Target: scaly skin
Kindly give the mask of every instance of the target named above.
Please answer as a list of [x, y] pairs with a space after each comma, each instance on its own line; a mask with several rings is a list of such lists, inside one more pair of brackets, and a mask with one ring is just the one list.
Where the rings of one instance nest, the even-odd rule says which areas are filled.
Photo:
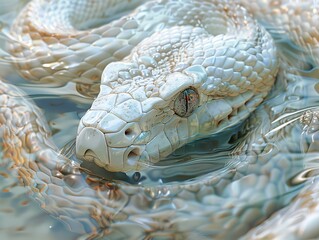
[[[274, 113], [276, 108], [284, 103], [275, 98], [252, 115], [247, 124], [253, 130], [243, 142], [236, 158], [230, 158], [228, 167], [201, 177], [194, 181], [162, 184], [153, 186], [134, 185], [112, 182], [81, 174], [79, 165], [64, 158], [50, 140], [46, 122], [41, 113], [16, 87], [1, 83], [1, 106], [0, 125], [3, 129], [4, 156], [14, 161], [15, 166], [24, 185], [30, 187], [34, 197], [48, 213], [66, 223], [72, 231], [96, 237], [106, 236], [111, 239], [131, 238], [135, 239], [150, 238], [158, 236], [175, 239], [188, 238], [197, 238], [232, 239], [242, 235], [290, 200], [275, 198], [289, 192], [293, 189], [286, 184], [286, 180], [299, 169], [300, 156], [293, 154], [300, 150], [298, 138], [303, 131], [300, 125], [289, 125], [281, 131], [268, 135], [277, 126], [270, 123], [276, 118]], [[293, 88], [278, 90], [284, 97], [294, 95]], [[20, 122], [10, 121], [14, 116], [26, 116]], [[272, 234], [272, 227], [267, 227], [267, 234]]]
[[[276, 49], [272, 39], [262, 26], [257, 24], [242, 7], [221, 1], [166, 1], [149, 2], [137, 9], [129, 16], [90, 31], [78, 30], [79, 26], [88, 19], [99, 6], [100, 2], [83, 1], [84, 7], [72, 1], [60, 11], [63, 1], [42, 2], [31, 2], [21, 13], [12, 28], [12, 34], [23, 41], [14, 42], [9, 48], [15, 57], [28, 58], [27, 63], [16, 63], [25, 77], [46, 81], [50, 78], [86, 83], [99, 79], [102, 70], [101, 90], [91, 108], [81, 121], [77, 138], [76, 154], [81, 159], [92, 161], [110, 171], [122, 171], [139, 170], [159, 161], [186, 143], [211, 135], [236, 124], [246, 118], [261, 103], [273, 84], [278, 68]], [[176, 107], [174, 102], [178, 95], [189, 88], [196, 92], [198, 101], [193, 111], [186, 116], [181, 116], [175, 112], [184, 107], [181, 103]], [[63, 64], [66, 68], [61, 70], [56, 66], [49, 68], [54, 74], [46, 72], [46, 65]], [[95, 72], [90, 80], [82, 64], [88, 64], [90, 73]], [[43, 19], [48, 11], [55, 16], [51, 21]], [[123, 2], [114, 5], [110, 2], [114, 9], [123, 8]], [[81, 9], [85, 10], [83, 19], [76, 17], [81, 14]], [[142, 33], [144, 39], [136, 39]], [[124, 58], [123, 61], [109, 63]], [[96, 144], [91, 143], [94, 136]]]
[[[245, 233], [286, 203], [287, 199], [275, 199], [293, 190], [285, 182], [299, 169], [298, 158], [290, 152], [310, 151], [294, 140], [299, 138], [302, 130], [299, 124], [291, 125], [281, 131], [273, 131], [277, 125], [270, 124], [276, 119], [276, 107], [290, 103], [285, 99], [295, 95], [294, 88], [295, 81], [288, 79], [287, 89], [281, 88], [276, 92], [286, 98], [280, 101], [276, 98], [271, 98], [254, 113], [247, 125], [256, 127], [243, 142], [237, 158], [230, 158], [228, 167], [219, 171], [202, 176], [191, 182], [171, 183], [152, 186], [136, 186], [123, 183], [115, 183], [80, 174], [78, 165], [63, 158], [49, 138], [50, 134], [45, 120], [38, 109], [16, 88], [4, 83], [0, 83], [1, 98], [0, 123], [4, 147], [4, 156], [13, 160], [25, 185], [29, 186], [46, 211], [67, 223], [73, 231], [83, 233], [88, 232], [93, 236], [107, 236], [113, 239], [121, 239], [130, 237], [134, 239], [162, 237], [180, 239], [184, 238], [201, 239], [233, 239]], [[125, 92], [130, 92], [129, 96], [121, 97], [118, 92], [124, 91], [119, 85], [127, 87], [123, 82], [128, 73], [128, 67], [134, 69], [141, 65], [153, 64], [152, 59], [143, 57], [153, 53], [151, 44], [163, 44], [158, 39], [159, 33], [150, 32], [146, 34], [149, 38], [141, 41], [129, 56], [120, 63], [109, 64], [104, 72], [100, 95], [94, 103], [91, 111], [102, 110], [102, 115], [93, 114], [93, 118], [85, 117], [81, 123], [93, 129], [98, 123], [94, 120], [108, 114], [121, 112], [128, 122], [134, 123], [134, 114], [117, 108], [119, 102], [104, 106], [100, 98], [109, 93], [131, 102], [135, 107], [137, 99], [145, 100], [157, 97], [163, 108], [167, 109], [176, 93], [185, 89], [183, 84], [191, 79], [200, 96], [200, 105], [191, 116], [204, 114], [201, 108], [208, 109], [206, 104], [225, 101], [229, 106], [224, 104], [222, 110], [240, 108], [243, 96], [252, 95], [253, 105], [248, 105], [248, 111], [240, 118], [240, 111], [235, 114], [233, 123], [241, 121], [260, 103], [269, 90], [277, 71], [275, 50], [266, 50], [268, 56], [273, 56], [266, 62], [275, 68], [269, 69], [270, 74], [262, 84], [250, 89], [240, 84], [231, 84], [224, 88], [217, 85], [209, 89], [207, 82], [209, 76], [203, 79], [207, 72], [200, 67], [191, 70], [188, 65], [196, 63], [200, 66], [205, 64], [196, 58], [193, 49], [208, 45], [213, 42], [206, 30], [182, 25], [178, 27], [169, 27], [163, 31], [170, 34], [163, 42], [179, 39], [195, 41], [185, 45], [181, 44], [182, 51], [169, 51], [168, 58], [176, 53], [177, 59], [185, 59], [182, 65], [177, 68], [174, 61], [168, 61], [178, 73], [171, 70], [166, 63], [162, 64], [166, 78], [154, 78], [152, 83], [158, 83], [160, 87], [147, 88], [135, 95], [126, 88]], [[31, 66], [31, 70], [22, 71], [25, 77], [35, 74], [35, 79], [41, 79], [42, 70], [36, 69], [44, 64], [42, 56], [39, 60], [32, 59], [25, 64], [17, 63], [18, 67], [23, 69]], [[128, 170], [143, 167], [135, 163], [127, 166], [123, 162], [113, 164], [111, 157], [108, 163], [95, 159], [98, 164], [111, 170]], [[251, 26], [248, 18], [248, 34], [240, 35], [248, 42], [263, 33], [267, 36], [262, 27]], [[17, 42], [11, 46], [16, 57], [24, 59], [29, 50], [23, 51], [23, 44]], [[242, 47], [256, 46], [254, 53], [261, 47], [272, 45], [270, 37], [266, 40], [256, 40], [253, 45], [246, 43]], [[175, 78], [183, 80], [182, 85], [172, 84], [167, 88], [161, 89], [160, 83], [166, 84], [171, 75]], [[309, 202], [310, 193], [316, 188], [310, 187], [299, 197], [301, 202]], [[184, 142], [180, 140], [170, 145], [172, 151], [180, 145], [197, 138], [190, 135]], [[223, 127], [210, 126], [203, 131], [210, 133], [221, 131]], [[272, 227], [265, 225], [266, 237], [274, 237], [277, 232], [272, 233]], [[317, 203], [312, 199], [312, 206], [301, 205], [315, 216], [314, 207]], [[233, 12], [226, 17], [241, 18], [240, 8], [234, 7], [237, 14], [233, 17]], [[292, 229], [289, 233], [296, 237], [301, 237], [302, 231], [296, 231]], [[76, 82], [87, 84], [81, 75], [74, 78]], [[61, 69], [53, 67], [49, 70], [59, 69], [49, 75], [56, 77], [67, 69], [55, 75]], [[151, 157], [156, 161], [169, 153]], [[230, 114], [226, 111], [220, 114], [222, 118]], [[22, 23], [22, 27], [31, 24], [28, 20]], [[229, 40], [231, 37], [220, 36], [216, 38]], [[221, 45], [229, 47], [228, 42], [220, 41]], [[159, 111], [153, 104], [147, 104], [150, 108]], [[52, 42], [50, 51], [59, 44]], [[143, 116], [154, 117], [154, 115], [143, 112]], [[310, 237], [317, 237], [316, 232], [312, 231]], [[216, 120], [216, 116], [210, 115], [210, 121]], [[218, 9], [228, 12], [231, 7]], [[145, 72], [141, 71], [136, 74], [142, 77]], [[54, 59], [52, 63], [61, 62], [66, 62]], [[180, 117], [171, 114], [173, 120]], [[198, 41], [207, 45], [196, 45]], [[79, 126], [79, 137], [83, 126]], [[310, 222], [305, 222], [303, 226], [309, 226]], [[53, 41], [51, 32], [48, 40]], [[21, 27], [23, 33], [28, 28]], [[66, 33], [62, 28], [60, 35]], [[211, 94], [219, 99], [210, 98]], [[180, 37], [179, 32], [186, 33]], [[41, 46], [45, 41], [39, 40]], [[38, 49], [35, 45], [30, 49]], [[48, 82], [54, 79], [50, 76]], [[18, 19], [15, 26], [20, 24]], [[37, 34], [30, 34], [31, 38]], [[39, 51], [33, 52], [42, 55]], [[34, 1], [29, 6], [38, 2]], [[304, 122], [309, 125], [309, 121]]]

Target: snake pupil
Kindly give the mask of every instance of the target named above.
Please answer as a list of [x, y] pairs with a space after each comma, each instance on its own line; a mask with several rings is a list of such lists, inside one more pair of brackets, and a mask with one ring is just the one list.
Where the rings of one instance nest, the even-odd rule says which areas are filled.
[[188, 105], [189, 99], [188, 94], [186, 89], [183, 93], [184, 98], [185, 102], [185, 111], [187, 114], [188, 110]]
[[174, 110], [175, 114], [181, 117], [186, 117], [190, 116], [193, 112], [198, 106], [199, 102], [199, 96], [197, 92], [193, 89], [191, 88], [187, 88], [189, 89], [186, 89], [180, 93], [178, 95], [174, 103]]

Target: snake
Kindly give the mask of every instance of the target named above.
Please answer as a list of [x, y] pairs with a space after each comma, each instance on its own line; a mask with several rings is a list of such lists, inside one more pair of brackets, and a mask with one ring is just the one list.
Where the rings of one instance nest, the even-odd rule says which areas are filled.
[[[298, 214], [292, 203], [283, 214], [279, 211], [267, 221], [263, 221], [286, 204], [287, 199], [277, 199], [299, 186], [285, 184], [300, 166], [301, 159], [291, 154], [296, 151], [307, 153], [315, 152], [315, 132], [318, 116], [314, 106], [298, 115], [299, 123], [293, 120], [283, 129], [275, 125], [285, 121], [276, 115], [276, 107], [291, 103], [287, 96], [296, 96], [296, 75], [289, 66], [293, 63], [283, 56], [270, 33], [271, 25], [280, 26], [294, 46], [298, 46], [315, 66], [319, 32], [315, 27], [318, 8], [310, 1], [301, 1], [297, 4], [290, 1], [258, 1], [252, 5], [242, 1], [211, 0], [107, 1], [68, 1], [32, 0], [25, 6], [11, 26], [8, 45], [13, 64], [22, 77], [36, 83], [61, 85], [71, 83], [78, 92], [93, 100], [91, 107], [80, 120], [73, 153], [80, 161], [74, 161], [63, 155], [51, 138], [51, 131], [41, 110], [17, 87], [4, 81], [0, 81], [0, 124], [4, 159], [10, 159], [24, 185], [28, 186], [45, 211], [67, 224], [71, 230], [91, 238], [124, 239], [182, 239], [232, 239], [239, 236], [258, 236], [273, 238], [283, 233], [270, 227], [288, 214]], [[154, 169], [168, 156], [186, 144], [220, 134], [245, 122], [243, 139], [227, 162], [227, 167], [188, 180], [154, 184], [146, 183], [133, 184], [119, 180], [110, 180], [82, 167], [81, 161], [95, 164], [107, 174], [114, 172], [128, 173]], [[313, 183], [302, 190], [293, 202], [302, 210], [316, 208], [316, 201], [310, 197], [316, 187]], [[301, 238], [305, 228], [309, 237], [319, 236], [312, 224], [305, 216], [303, 225], [298, 226], [292, 221], [290, 231], [283, 234]], [[294, 140], [302, 136], [306, 138], [302, 146]], [[314, 223], [317, 211], [308, 211]], [[287, 120], [295, 114], [287, 114]]]

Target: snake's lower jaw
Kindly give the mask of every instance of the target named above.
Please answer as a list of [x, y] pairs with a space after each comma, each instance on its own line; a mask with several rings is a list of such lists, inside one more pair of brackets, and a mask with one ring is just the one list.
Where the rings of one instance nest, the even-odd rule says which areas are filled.
[[80, 132], [77, 137], [76, 142], [76, 155], [79, 159], [96, 163], [99, 166], [109, 171], [116, 172], [125, 172], [135, 170], [139, 170], [142, 168], [141, 164], [149, 161], [149, 156], [146, 154], [144, 145], [132, 145], [128, 147], [112, 147], [108, 146], [105, 137], [104, 133], [97, 129], [92, 127], [84, 127]]

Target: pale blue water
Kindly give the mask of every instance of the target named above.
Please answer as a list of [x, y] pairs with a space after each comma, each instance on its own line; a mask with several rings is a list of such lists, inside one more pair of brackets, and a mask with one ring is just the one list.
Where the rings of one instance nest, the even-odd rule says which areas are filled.
[[[30, 84], [19, 77], [15, 70], [6, 60], [5, 44], [7, 27], [22, 2], [17, 0], [8, 3], [3, 0], [0, 3], [1, 14], [0, 21], [3, 27], [1, 36], [2, 60], [0, 64], [0, 76], [17, 85], [27, 92], [38, 106], [43, 109], [52, 131], [54, 142], [67, 154], [67, 148], [74, 140], [76, 133], [78, 121], [89, 106], [88, 100], [75, 92], [71, 85], [60, 87], [54, 87]], [[10, 239], [14, 240], [21, 239], [85, 239], [86, 237], [69, 231], [67, 225], [52, 217], [44, 211], [34, 199], [28, 189], [20, 185], [16, 172], [10, 168], [10, 160], [3, 159], [0, 153], [0, 239]], [[152, 184], [195, 179], [203, 175], [227, 168], [230, 163], [231, 155], [240, 142], [240, 137], [244, 137], [246, 132], [241, 136], [236, 133], [243, 125], [238, 125], [222, 136], [217, 136], [190, 144], [178, 150], [156, 167], [137, 176], [132, 173], [115, 177], [134, 184]], [[315, 91], [319, 74], [319, 69], [309, 67], [308, 70], [298, 70], [302, 75], [294, 88], [301, 88], [304, 93], [286, 100], [291, 112], [284, 119], [293, 119], [295, 113], [318, 105], [318, 96]], [[305, 166], [312, 166], [317, 164], [306, 157], [301, 157], [297, 167], [301, 172]], [[287, 55], [295, 56], [297, 52], [281, 39], [277, 39], [277, 43], [281, 44]], [[287, 106], [278, 106], [278, 117]], [[280, 92], [274, 91], [272, 99], [280, 98]], [[96, 173], [101, 176], [106, 173], [102, 170]], [[289, 199], [289, 194], [285, 196], [276, 196]], [[291, 176], [297, 173], [293, 172]], [[305, 97], [308, 93], [309, 97]]]

